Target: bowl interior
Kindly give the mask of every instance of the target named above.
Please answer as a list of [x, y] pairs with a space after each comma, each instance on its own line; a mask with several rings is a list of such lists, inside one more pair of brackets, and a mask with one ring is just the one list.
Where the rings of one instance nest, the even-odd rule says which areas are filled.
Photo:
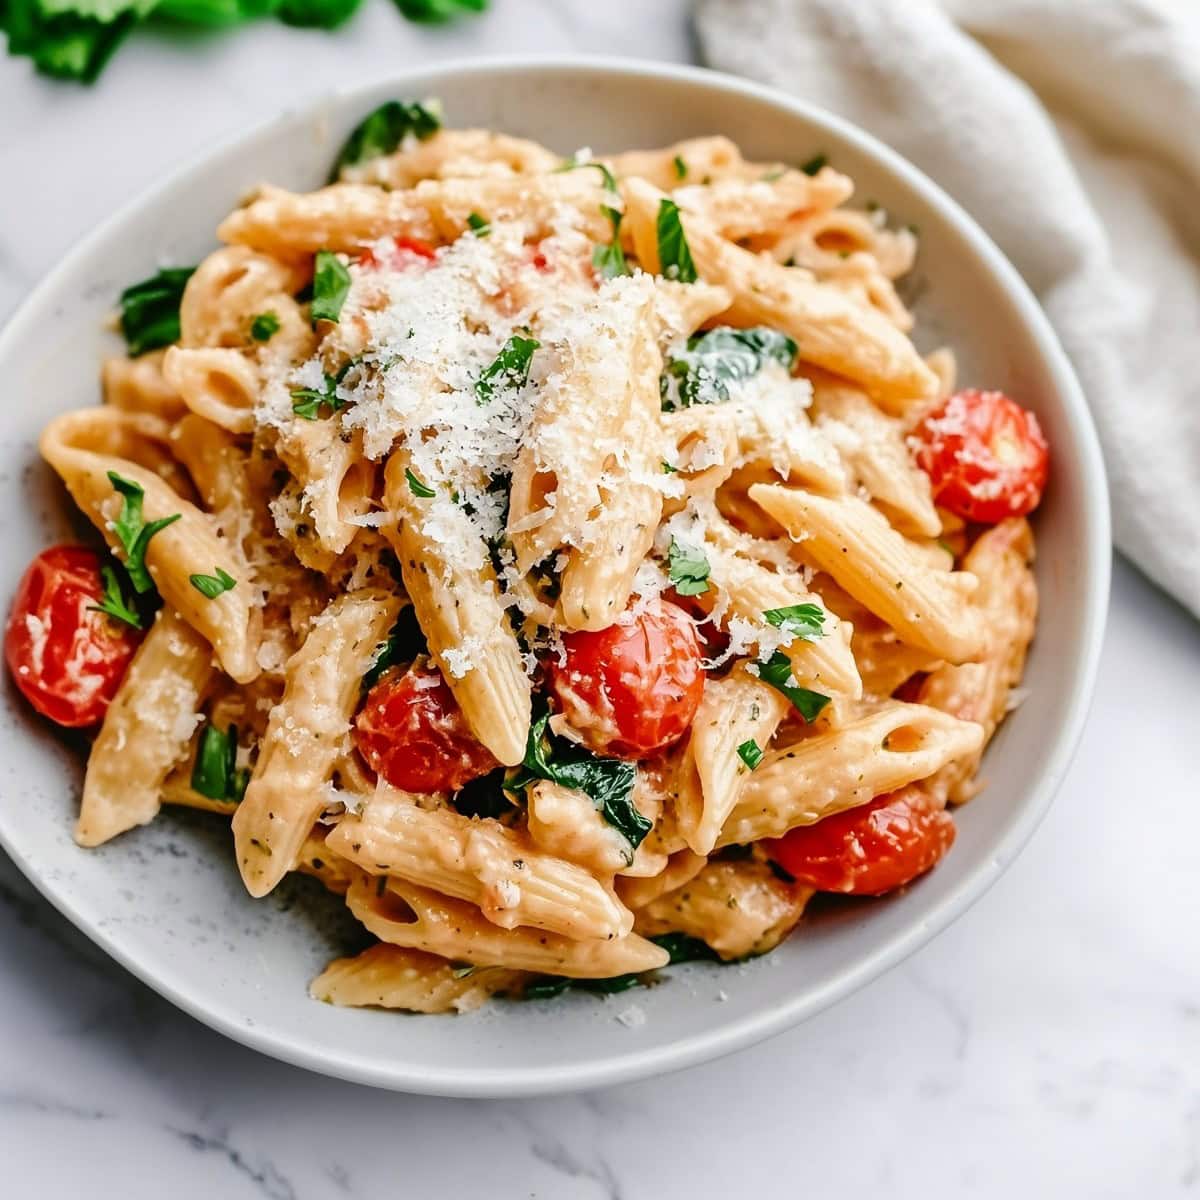
[[0, 718], [0, 770], [6, 801], [0, 808], [0, 840], [46, 896], [127, 967], [200, 1018], [256, 1047], [315, 1069], [406, 1090], [466, 1095], [517, 1094], [606, 1083], [700, 1060], [737, 1047], [811, 1014], [897, 961], [964, 909], [1011, 858], [1044, 812], [1077, 739], [1095, 665], [1107, 591], [1107, 508], [1096, 442], [1072, 376], [1033, 300], [989, 242], [932, 184], [885, 149], [828, 116], [802, 109], [762, 90], [697, 71], [582, 62], [458, 64], [325, 101], [315, 109], [284, 116], [184, 170], [108, 222], [47, 279], [0, 337], [0, 368], [11, 400], [0, 433], [0, 511], [10, 514], [4, 545], [5, 604], [24, 565], [45, 543], [71, 534], [71, 506], [35, 453], [39, 429], [50, 415], [99, 400], [98, 361], [118, 345], [103, 327], [119, 290], [165, 263], [192, 263], [213, 247], [214, 226], [250, 187], [263, 180], [300, 190], [320, 186], [344, 133], [370, 108], [390, 97], [441, 96], [451, 124], [489, 127], [535, 138], [566, 154], [586, 144], [598, 153], [720, 131], [738, 141], [749, 156], [802, 162], [820, 150], [857, 180], [859, 200], [878, 200], [897, 222], [918, 226], [922, 250], [911, 288], [922, 349], [949, 343], [959, 355], [962, 380], [1008, 390], [1037, 411], [1054, 449], [1054, 478], [1037, 521], [1042, 616], [1026, 679], [1031, 696], [1003, 727], [985, 761], [988, 791], [959, 815], [959, 841], [942, 866], [906, 893], [883, 902], [825, 906], [773, 956], [743, 966], [675, 968], [664, 985], [603, 1000], [584, 995], [541, 1004], [500, 1004], [470, 1018], [440, 1019], [331, 1008], [309, 1000], [306, 986], [327, 960], [366, 941], [341, 906], [309, 879], [291, 880], [264, 902], [246, 897], [234, 868], [228, 831], [217, 817], [166, 812], [153, 824], [96, 851], [80, 851], [69, 839], [81, 774], [75, 754], [25, 709], [7, 682]]

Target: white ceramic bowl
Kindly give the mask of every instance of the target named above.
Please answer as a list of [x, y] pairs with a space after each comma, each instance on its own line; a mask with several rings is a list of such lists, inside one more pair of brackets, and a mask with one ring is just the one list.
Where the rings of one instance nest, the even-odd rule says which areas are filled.
[[[606, 1000], [571, 994], [554, 1003], [500, 1004], [469, 1018], [420, 1017], [328, 1007], [308, 999], [306, 985], [327, 960], [360, 937], [341, 906], [311, 880], [291, 879], [266, 901], [251, 901], [238, 880], [227, 832], [219, 818], [174, 811], [96, 851], [78, 849], [70, 837], [81, 773], [79, 759], [7, 689], [0, 719], [0, 841], [45, 897], [126, 968], [197, 1018], [258, 1050], [330, 1075], [408, 1091], [468, 1096], [533, 1094], [610, 1084], [700, 1062], [769, 1036], [832, 1004], [902, 959], [962, 913], [1007, 866], [1044, 814], [1076, 748], [1095, 674], [1108, 592], [1109, 534], [1105, 481], [1095, 433], [1071, 370], [1040, 308], [1010, 265], [967, 215], [925, 177], [874, 139], [833, 117], [765, 89], [700, 70], [574, 59], [459, 63], [408, 74], [390, 84], [345, 93], [238, 138], [175, 174], [93, 232], [38, 288], [0, 336], [0, 373], [8, 397], [0, 431], [0, 511], [9, 514], [2, 552], [6, 593], [39, 548], [70, 534], [72, 506], [35, 454], [38, 428], [57, 412], [98, 401], [98, 361], [118, 346], [103, 324], [121, 287], [151, 273], [159, 262], [194, 263], [210, 249], [217, 221], [259, 180], [303, 190], [321, 185], [344, 134], [369, 110], [387, 98], [441, 96], [451, 124], [484, 126], [539, 139], [564, 154], [586, 145], [598, 151], [663, 144], [681, 137], [720, 132], [737, 140], [750, 157], [803, 161], [820, 150], [856, 179], [860, 193], [921, 230], [918, 340], [925, 349], [947, 342], [960, 354], [962, 380], [1005, 389], [1036, 410], [1053, 447], [1053, 478], [1037, 520], [1042, 615], [1026, 678], [1032, 694], [1004, 726], [986, 758], [987, 793], [959, 814], [958, 843], [940, 867], [903, 894], [886, 901], [839, 907], [807, 921], [775, 954], [747, 965], [675, 967], [663, 985]], [[634, 1003], [646, 1016], [639, 1026], [615, 1019]]]

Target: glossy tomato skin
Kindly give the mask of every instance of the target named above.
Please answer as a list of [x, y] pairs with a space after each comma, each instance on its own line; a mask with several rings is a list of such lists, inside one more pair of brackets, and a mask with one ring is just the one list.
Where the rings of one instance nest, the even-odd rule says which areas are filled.
[[370, 690], [355, 720], [354, 743], [371, 768], [396, 788], [418, 793], [453, 791], [498, 767], [498, 762], [474, 736], [440, 672], [429, 662], [419, 661], [408, 668], [395, 667], [386, 672]]
[[763, 844], [767, 854], [803, 884], [822, 891], [875, 897], [897, 889], [931, 869], [946, 854], [956, 837], [954, 818], [920, 788], [911, 786], [878, 797], [866, 805], [827, 817], [815, 824], [796, 828], [781, 838]]
[[1039, 503], [1049, 474], [1049, 448], [1035, 415], [999, 391], [963, 390], [951, 396], [941, 410], [925, 419], [915, 432], [916, 463], [930, 476], [935, 502], [968, 521], [993, 524], [1009, 517], [1028, 515]]
[[64, 727], [89, 727], [101, 721], [143, 636], [140, 632], [91, 608], [102, 599], [101, 555], [84, 546], [56, 546], [42, 552], [33, 560], [19, 584], [5, 631], [5, 657], [16, 686], [37, 711]]
[[645, 758], [673, 744], [689, 729], [704, 691], [703, 651], [692, 619], [681, 607], [660, 598], [638, 611], [630, 610], [618, 623], [598, 631], [576, 631], [563, 636], [565, 662], [550, 666], [549, 685], [570, 725], [599, 753], [627, 758]]

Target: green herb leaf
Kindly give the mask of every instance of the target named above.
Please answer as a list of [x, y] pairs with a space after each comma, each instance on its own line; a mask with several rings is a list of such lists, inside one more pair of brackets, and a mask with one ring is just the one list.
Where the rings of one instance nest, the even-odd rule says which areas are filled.
[[698, 277], [677, 206], [674, 201], [664, 197], [660, 202], [657, 217], [657, 241], [661, 275], [665, 277], [683, 283], [697, 282]]
[[267, 342], [280, 329], [280, 322], [276, 312], [269, 311], [257, 315], [253, 320], [250, 327], [250, 334], [253, 340], [260, 342]]
[[600, 172], [606, 199], [600, 206], [600, 211], [609, 221], [613, 235], [609, 243], [598, 244], [593, 248], [592, 266], [605, 279], [631, 274], [620, 242], [619, 233], [624, 213], [616, 205], [623, 204], [615, 177], [609, 168], [601, 162], [570, 159], [557, 168], [555, 173], [591, 168]]
[[553, 737], [548, 727], [550, 712], [544, 709], [531, 726], [522, 767], [524, 774], [508, 784], [510, 790], [526, 786], [533, 779], [545, 779], [582, 792], [588, 796], [607, 821], [623, 835], [633, 849], [639, 845], [653, 825], [637, 808], [632, 799], [637, 775], [636, 764], [624, 760], [600, 757], [585, 748], [565, 739]]
[[192, 586], [208, 599], [214, 599], [221, 594], [234, 588], [236, 584], [236, 580], [221, 568], [216, 566], [215, 575], [191, 574], [189, 580]]
[[145, 565], [145, 554], [151, 538], [162, 529], [180, 519], [179, 513], [147, 523], [143, 516], [144, 489], [138, 483], [125, 479], [112, 470], [106, 473], [114, 488], [123, 498], [122, 509], [112, 528], [126, 554], [125, 566], [136, 594], [144, 594], [154, 589], [154, 582]]
[[702, 594], [709, 589], [710, 564], [703, 550], [688, 545], [672, 537], [668, 553], [668, 576], [680, 596], [688, 596]]
[[675, 176], [678, 180], [682, 180], [687, 177], [688, 170], [687, 166], [683, 158], [678, 154], [673, 157], [673, 165]]
[[393, 0], [401, 14], [410, 21], [429, 24], [439, 24], [455, 19], [466, 13], [480, 13], [487, 9], [487, 0]]
[[818, 153], [801, 165], [800, 169], [807, 175], [814, 176], [824, 167], [828, 164], [827, 156], [823, 153]]
[[520, 389], [528, 380], [533, 353], [541, 345], [536, 339], [515, 335], [510, 336], [494, 361], [485, 368], [474, 384], [477, 403], [482, 405], [491, 401], [497, 388]]
[[801, 640], [814, 640], [824, 635], [825, 610], [820, 606], [812, 602], [763, 611], [763, 617], [769, 624], [782, 630]]
[[201, 735], [191, 778], [192, 789], [211, 799], [241, 802], [249, 780], [249, 770], [237, 768], [238, 729], [232, 724], [224, 733], [211, 723], [206, 724]]
[[420, 655], [427, 652], [427, 643], [416, 617], [415, 610], [409, 605], [402, 609], [385, 643], [380, 647], [372, 664], [362, 679], [362, 692], [369, 691], [389, 668], [400, 663], [411, 662]]
[[347, 268], [336, 255], [329, 251], [323, 250], [317, 252], [314, 263], [313, 292], [310, 314], [314, 326], [319, 319], [337, 322], [351, 286], [351, 278]]
[[394, 152], [408, 134], [425, 141], [441, 128], [442, 122], [436, 103], [389, 101], [371, 112], [351, 133], [338, 155], [331, 173], [330, 182], [335, 182], [343, 168]]
[[142, 629], [142, 620], [137, 610], [128, 603], [125, 597], [125, 592], [116, 569], [110, 565], [100, 567], [103, 584], [103, 596], [99, 604], [88, 606], [90, 610], [101, 612], [138, 630]]
[[358, 8], [361, 0], [281, 0], [277, 10], [277, 16], [283, 22], [292, 26], [328, 29], [336, 28], [345, 22]]
[[669, 474], [677, 473], [679, 469], [678, 467], [674, 466], [665, 460], [662, 460], [661, 465], [662, 473]]
[[135, 356], [177, 341], [180, 335], [179, 310], [184, 289], [195, 267], [162, 269], [154, 276], [131, 286], [120, 294], [120, 325], [131, 355]]
[[798, 351], [797, 343], [786, 335], [765, 327], [741, 329], [721, 326], [689, 337], [686, 349], [668, 360], [660, 380], [660, 398], [665, 412], [700, 404], [724, 403], [730, 399], [729, 384], [751, 378], [770, 363], [776, 363], [790, 371], [794, 365]]
[[703, 941], [690, 935], [678, 932], [668, 932], [648, 939], [668, 951], [670, 965], [691, 961], [721, 961], [720, 956]]
[[752, 772], [762, 761], [764, 753], [753, 738], [738, 744], [737, 752], [742, 761]]
[[290, 394], [294, 414], [308, 420], [317, 420], [322, 407], [328, 408], [331, 413], [335, 413], [345, 406], [346, 402], [337, 396], [336, 390], [339, 381], [351, 364], [347, 364], [337, 377], [324, 374], [324, 389], [301, 388], [292, 390]]
[[470, 782], [453, 794], [450, 804], [462, 815], [481, 818], [497, 818], [513, 810], [513, 801], [505, 791], [505, 768], [500, 768]]
[[491, 234], [491, 224], [482, 216], [476, 212], [471, 212], [467, 218], [467, 222], [470, 228], [477, 237], [485, 237]]
[[7, 34], [9, 54], [28, 56], [40, 72], [54, 77], [86, 83], [93, 82], [123, 39], [154, 6], [154, 0], [8, 0], [0, 5], [0, 29]]
[[425, 484], [413, 473], [411, 469], [406, 468], [405, 473], [409, 488], [412, 494], [417, 497], [425, 499], [432, 498], [436, 495], [436, 491]]
[[807, 722], [813, 722], [829, 702], [830, 697], [796, 685], [793, 681], [791, 662], [781, 650], [777, 650], [768, 661], [757, 663], [755, 669], [759, 677], [784, 695]]

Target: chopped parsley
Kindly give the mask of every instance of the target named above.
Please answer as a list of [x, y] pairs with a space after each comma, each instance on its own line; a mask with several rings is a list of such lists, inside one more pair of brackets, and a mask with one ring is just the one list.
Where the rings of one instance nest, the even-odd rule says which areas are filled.
[[796, 342], [786, 335], [765, 327], [740, 329], [720, 326], [689, 337], [686, 348], [667, 361], [660, 379], [660, 398], [665, 412], [701, 404], [723, 403], [730, 399], [729, 384], [751, 378], [771, 362], [791, 371], [799, 351]]
[[310, 315], [314, 325], [319, 320], [326, 320], [337, 323], [351, 285], [351, 279], [347, 266], [333, 253], [326, 250], [317, 251], [314, 262], [313, 289]]
[[188, 578], [192, 586], [208, 599], [214, 599], [221, 594], [234, 588], [236, 584], [236, 580], [226, 572], [218, 566], [214, 575], [192, 574]]
[[135, 592], [140, 595], [154, 590], [154, 582], [145, 564], [145, 555], [151, 538], [164, 528], [179, 520], [182, 514], [178, 513], [146, 523], [143, 514], [144, 489], [139, 483], [125, 479], [110, 469], [107, 474], [114, 488], [123, 498], [121, 512], [111, 527], [126, 554], [125, 566]]
[[257, 315], [253, 320], [250, 327], [250, 334], [252, 339], [259, 342], [269, 341], [280, 328], [280, 322], [276, 312], [269, 311]]
[[468, 214], [467, 221], [468, 225], [474, 234], [478, 237], [487, 237], [491, 232], [491, 224], [480, 214], [474, 211]]
[[405, 473], [406, 479], [410, 490], [413, 495], [419, 498], [426, 499], [434, 497], [436, 494], [435, 490], [429, 487], [418, 478], [410, 468], [406, 468]]
[[481, 373], [474, 386], [477, 404], [483, 405], [491, 401], [497, 388], [519, 389], [525, 385], [528, 379], [533, 353], [541, 344], [535, 339], [515, 334], [510, 336], [496, 358]]
[[784, 695], [806, 722], [813, 722], [829, 702], [830, 697], [795, 684], [791, 662], [781, 650], [776, 650], [768, 661], [756, 664], [753, 668], [761, 679]]
[[676, 179], [681, 180], [686, 178], [688, 171], [687, 165], [682, 157], [678, 154], [673, 157], [673, 166]]
[[703, 550], [693, 547], [681, 542], [673, 536], [668, 550], [668, 576], [680, 596], [688, 596], [702, 594], [709, 589], [710, 564]]
[[736, 751], [744, 764], [752, 771], [756, 769], [763, 760], [764, 752], [753, 738], [739, 744]]
[[411, 135], [420, 140], [426, 140], [439, 130], [442, 124], [439, 106], [434, 102], [405, 102], [393, 100], [385, 103], [367, 115], [351, 133], [338, 155], [331, 172], [330, 181], [335, 182], [343, 168], [394, 152], [406, 136]]
[[661, 465], [662, 472], [665, 474], [673, 474], [678, 472], [679, 468], [673, 465], [666, 460], [662, 460]]
[[823, 153], [818, 153], [801, 165], [800, 170], [810, 176], [814, 176], [823, 168], [828, 164], [828, 157]]
[[126, 341], [130, 355], [136, 356], [177, 341], [180, 335], [180, 305], [185, 287], [195, 267], [161, 269], [152, 277], [126, 288], [119, 297], [121, 331]]
[[211, 723], [206, 724], [201, 735], [191, 778], [192, 789], [209, 799], [240, 802], [244, 795], [249, 779], [249, 770], [236, 767], [238, 732], [236, 725], [230, 725], [224, 733]]
[[125, 592], [116, 569], [110, 565], [100, 567], [103, 584], [103, 595], [99, 603], [89, 606], [89, 610], [98, 611], [139, 630], [143, 627], [140, 614], [126, 599]]
[[622, 201], [615, 177], [606, 165], [599, 162], [570, 159], [556, 169], [556, 173], [589, 168], [599, 170], [603, 183], [604, 201], [600, 206], [600, 211], [610, 222], [612, 233], [611, 242], [598, 244], [593, 247], [592, 266], [604, 279], [631, 274], [620, 240], [619, 233], [623, 218]]
[[328, 409], [331, 414], [335, 413], [345, 406], [346, 402], [339, 397], [336, 392], [339, 381], [345, 370], [336, 377], [324, 374], [324, 389], [303, 388], [295, 389], [290, 392], [293, 411], [296, 415], [308, 420], [316, 420], [320, 415], [320, 411], [323, 407]]
[[697, 282], [698, 276], [682, 224], [678, 207], [674, 201], [664, 197], [660, 200], [656, 227], [660, 272], [665, 278], [684, 283]]
[[801, 640], [814, 640], [824, 635], [825, 610], [818, 605], [810, 602], [764, 611], [763, 616], [768, 623]]
[[620, 832], [635, 850], [652, 828], [652, 823], [638, 810], [632, 798], [638, 770], [635, 763], [619, 759], [599, 757], [589, 750], [566, 739], [555, 737], [548, 728], [550, 711], [544, 708], [531, 727], [521, 771], [508, 785], [509, 791], [525, 787], [535, 779], [544, 779], [581, 792], [588, 796], [607, 822]]

